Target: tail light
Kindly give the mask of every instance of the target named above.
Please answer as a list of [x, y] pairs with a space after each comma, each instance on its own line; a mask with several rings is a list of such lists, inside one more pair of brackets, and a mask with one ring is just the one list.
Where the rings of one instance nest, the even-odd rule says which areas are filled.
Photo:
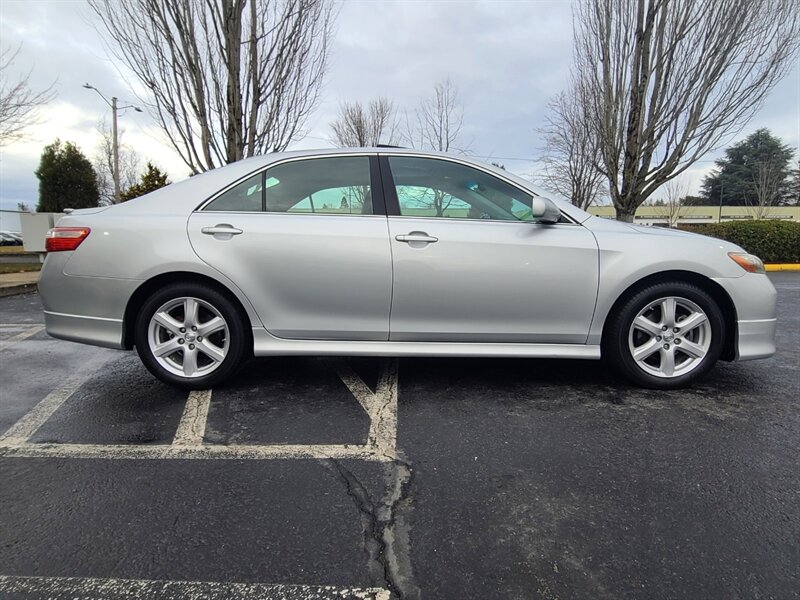
[[90, 233], [90, 228], [84, 227], [56, 227], [48, 231], [46, 235], [46, 252], [74, 251]]

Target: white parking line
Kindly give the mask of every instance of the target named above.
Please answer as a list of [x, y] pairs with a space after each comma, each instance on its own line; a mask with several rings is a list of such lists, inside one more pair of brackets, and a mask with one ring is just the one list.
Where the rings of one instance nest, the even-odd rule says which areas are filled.
[[385, 363], [378, 378], [377, 390], [373, 392], [344, 360], [335, 364], [334, 369], [371, 419], [367, 444], [293, 444], [237, 445], [204, 444], [203, 441], [212, 394], [211, 390], [193, 391], [189, 395], [176, 432], [171, 445], [40, 443], [29, 443], [29, 439], [55, 412], [88, 377], [78, 373], [39, 403], [0, 438], [0, 457], [51, 458], [151, 459], [356, 459], [388, 463], [396, 458], [397, 414], [397, 360], [390, 360]]
[[8, 339], [0, 341], [0, 350], [4, 350], [18, 342], [20, 342], [33, 336], [45, 329], [43, 325], [30, 326], [26, 325], [17, 325], [18, 328], [27, 327], [28, 330], [15, 335]]
[[338, 375], [368, 414], [371, 422], [368, 437], [368, 445], [377, 453], [385, 456], [390, 460], [396, 458], [397, 415], [397, 390], [398, 374], [397, 359], [385, 361], [378, 378], [377, 388], [374, 393], [352, 369], [345, 361], [338, 361], [335, 366]]
[[74, 392], [82, 384], [90, 377], [87, 368], [71, 377], [60, 387], [49, 394], [10, 428], [0, 437], [0, 446], [17, 446], [25, 443], [58, 409]]
[[7, 594], [34, 594], [38, 597], [45, 597], [49, 600], [94, 600], [98, 598], [109, 600], [136, 598], [157, 598], [167, 600], [184, 600], [188, 598], [202, 598], [206, 600], [341, 600], [345, 599], [370, 600], [390, 600], [390, 592], [382, 588], [347, 588], [343, 587], [281, 584], [180, 581], [60, 577], [0, 576], [0, 596]]
[[205, 431], [212, 392], [211, 390], [203, 390], [201, 391], [192, 391], [189, 395], [175, 435], [172, 444], [175, 446], [194, 446], [202, 444]]
[[388, 461], [391, 457], [379, 453], [369, 446], [356, 444], [328, 445], [303, 444], [237, 445], [227, 445], [207, 444], [192, 446], [171, 445], [97, 444], [45, 443], [10, 443], [0, 439], [0, 457], [39, 458], [135, 459], [329, 459], [357, 459], [380, 462]]

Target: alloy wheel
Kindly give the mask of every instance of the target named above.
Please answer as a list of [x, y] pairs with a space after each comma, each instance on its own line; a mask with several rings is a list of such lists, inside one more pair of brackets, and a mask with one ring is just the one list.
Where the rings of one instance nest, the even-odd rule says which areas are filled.
[[695, 303], [685, 298], [674, 296], [668, 296], [650, 302], [638, 313], [631, 323], [628, 336], [628, 344], [630, 353], [637, 366], [645, 372], [660, 378], [672, 378], [682, 376], [696, 369], [703, 361], [710, 349], [712, 337], [712, 328], [707, 314]]
[[218, 309], [206, 301], [193, 297], [180, 297], [167, 301], [153, 313], [148, 326], [148, 342], [151, 353], [160, 366], [172, 374], [187, 378], [197, 378], [207, 375], [217, 369], [226, 358], [230, 345], [230, 336], [228, 324]]

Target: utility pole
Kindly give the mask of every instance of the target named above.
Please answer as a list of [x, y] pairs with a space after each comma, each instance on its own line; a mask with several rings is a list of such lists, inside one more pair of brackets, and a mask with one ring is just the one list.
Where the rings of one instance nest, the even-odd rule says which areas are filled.
[[117, 204], [120, 202], [120, 187], [119, 164], [118, 131], [117, 104], [117, 99], [114, 95], [111, 100], [112, 112], [112, 133], [113, 141], [112, 145], [113, 151], [113, 165], [114, 203]]
[[112, 154], [113, 166], [112, 173], [114, 188], [114, 203], [119, 204], [121, 195], [119, 168], [119, 148], [118, 125], [118, 111], [132, 108], [137, 112], [143, 112], [141, 109], [133, 105], [118, 106], [118, 98], [113, 96], [110, 101], [96, 88], [88, 83], [82, 86], [87, 89], [91, 89], [98, 93], [103, 99], [112, 109]]

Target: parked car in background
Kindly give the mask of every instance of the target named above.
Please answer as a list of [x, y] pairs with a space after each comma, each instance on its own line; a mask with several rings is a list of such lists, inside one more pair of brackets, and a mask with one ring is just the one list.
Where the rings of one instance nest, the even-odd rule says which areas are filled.
[[23, 245], [23, 241], [21, 235], [12, 232], [6, 231], [0, 231], [0, 245], [7, 246], [19, 246]]
[[745, 360], [769, 357], [775, 352], [776, 294], [758, 258], [727, 242], [673, 230], [640, 227], [593, 217], [564, 201], [544, 198], [525, 181], [507, 172], [460, 157], [395, 149], [345, 149], [280, 153], [248, 159], [199, 175], [121, 205], [72, 211], [48, 233], [46, 259], [39, 283], [47, 330], [54, 337], [115, 348], [136, 349], [147, 368], [165, 382], [190, 389], [207, 388], [229, 378], [249, 355], [355, 355], [604, 358], [637, 384], [662, 389], [686, 386], [708, 372], [718, 360]]

